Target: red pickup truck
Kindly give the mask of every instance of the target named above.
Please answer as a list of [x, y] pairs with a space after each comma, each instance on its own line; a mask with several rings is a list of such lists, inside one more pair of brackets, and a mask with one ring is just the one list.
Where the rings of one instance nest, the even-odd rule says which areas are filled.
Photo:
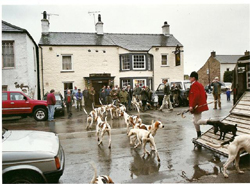
[[2, 94], [2, 113], [3, 117], [6, 116], [20, 116], [25, 117], [30, 116], [34, 116], [34, 119], [38, 121], [42, 121], [47, 120], [48, 116], [48, 113], [47, 102], [42, 100], [34, 100], [30, 98], [23, 93], [18, 91], [3, 91]]

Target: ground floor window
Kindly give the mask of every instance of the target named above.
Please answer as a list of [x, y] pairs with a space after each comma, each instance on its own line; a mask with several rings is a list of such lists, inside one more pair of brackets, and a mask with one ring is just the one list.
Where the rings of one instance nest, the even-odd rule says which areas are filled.
[[68, 93], [67, 92], [67, 90], [70, 90], [72, 94], [73, 88], [73, 82], [63, 82], [64, 88], [64, 94]]
[[139, 87], [142, 87], [147, 85], [146, 80], [147, 79], [133, 79], [133, 82], [134, 86], [139, 85]]
[[2, 85], [2, 91], [7, 91], [8, 90], [8, 86], [6, 85]]
[[127, 87], [128, 85], [132, 85], [130, 83], [130, 79], [122, 79], [121, 82], [121, 87], [124, 88], [122, 87]]

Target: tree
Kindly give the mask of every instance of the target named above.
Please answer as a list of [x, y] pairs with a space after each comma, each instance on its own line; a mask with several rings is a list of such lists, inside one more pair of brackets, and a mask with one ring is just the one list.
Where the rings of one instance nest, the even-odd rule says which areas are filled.
[[224, 82], [232, 82], [233, 80], [233, 71], [225, 71], [224, 74], [224, 78], [223, 76]]

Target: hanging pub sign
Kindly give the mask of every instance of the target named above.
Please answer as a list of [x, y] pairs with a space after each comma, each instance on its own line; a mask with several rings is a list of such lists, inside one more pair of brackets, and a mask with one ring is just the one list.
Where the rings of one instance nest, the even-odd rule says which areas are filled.
[[175, 66], [180, 66], [181, 64], [181, 57], [180, 52], [183, 52], [183, 50], [180, 50], [180, 46], [177, 44], [175, 51], [172, 52], [175, 54]]

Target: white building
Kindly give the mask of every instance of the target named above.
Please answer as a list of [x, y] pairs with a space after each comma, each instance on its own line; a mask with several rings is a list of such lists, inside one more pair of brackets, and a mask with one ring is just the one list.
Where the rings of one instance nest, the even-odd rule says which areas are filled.
[[24, 29], [11, 24], [4, 21], [2, 21], [2, 91], [22, 91], [34, 99], [38, 99], [40, 95], [38, 76], [39, 72], [38, 67], [38, 48], [35, 42], [32, 37], [27, 30]]
[[[162, 34], [135, 34], [105, 33], [103, 30], [103, 23], [99, 14], [96, 26], [96, 33], [70, 32], [49, 32], [49, 22], [45, 11], [42, 21], [42, 35], [39, 44], [40, 53], [41, 83], [41, 95], [47, 92], [52, 88], [63, 93], [67, 88], [71, 89], [75, 86], [81, 89], [92, 86], [98, 91], [104, 85], [114, 85], [125, 86], [129, 84], [133, 87], [137, 84], [141, 86], [146, 85], [155, 90], [159, 84], [163, 79], [167, 78], [171, 80], [183, 80], [184, 74], [183, 49], [182, 45], [173, 35], [169, 33], [169, 26], [166, 21], [162, 27]], [[173, 53], [177, 50], [177, 54]]]

